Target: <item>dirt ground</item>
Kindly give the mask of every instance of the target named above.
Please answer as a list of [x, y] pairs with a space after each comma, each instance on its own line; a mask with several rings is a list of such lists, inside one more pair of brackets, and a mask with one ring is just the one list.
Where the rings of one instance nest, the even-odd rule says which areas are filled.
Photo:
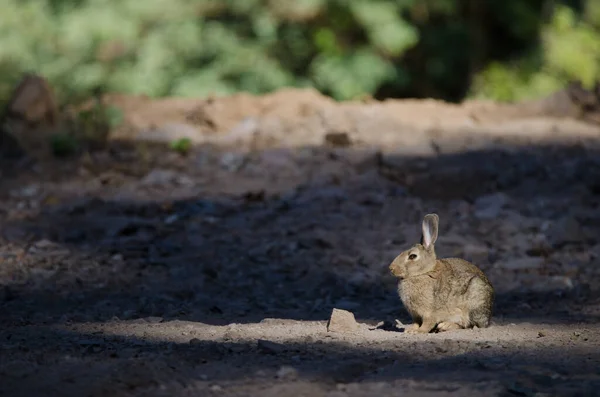
[[[286, 90], [262, 97], [237, 96], [204, 100], [175, 99], [155, 100], [115, 96], [109, 99], [125, 111], [125, 122], [114, 134], [108, 149], [70, 160], [45, 160], [3, 166], [0, 181], [0, 396], [20, 396], [588, 396], [600, 396], [600, 125], [571, 117], [557, 107], [471, 103], [451, 105], [433, 101], [393, 101], [338, 104], [311, 91]], [[437, 255], [461, 257], [475, 261], [491, 279], [497, 295], [491, 327], [420, 335], [407, 334], [393, 322], [411, 323], [397, 295], [388, 264], [401, 251], [418, 240], [422, 215], [435, 211], [441, 216]], [[362, 326], [354, 333], [327, 332], [326, 323], [334, 307], [351, 311]], [[160, 143], [188, 136], [196, 145], [188, 155], [180, 155]]]

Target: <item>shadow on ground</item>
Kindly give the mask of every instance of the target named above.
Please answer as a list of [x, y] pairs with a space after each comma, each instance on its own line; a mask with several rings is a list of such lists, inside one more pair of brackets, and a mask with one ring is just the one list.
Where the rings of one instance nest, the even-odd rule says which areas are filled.
[[[7, 245], [27, 248], [44, 239], [57, 243], [59, 252], [40, 248], [26, 260], [30, 270], [22, 284], [5, 280], [1, 318], [8, 323], [52, 323], [68, 321], [104, 321], [115, 317], [126, 319], [150, 316], [214, 323], [257, 321], [266, 317], [297, 319], [326, 319], [333, 307], [348, 308], [360, 318], [371, 319], [394, 316], [407, 321], [394, 290], [394, 281], [387, 273], [387, 263], [417, 237], [420, 219], [425, 212], [435, 211], [441, 214], [441, 236], [464, 236], [493, 250], [483, 268], [493, 270], [494, 261], [528, 254], [510, 251], [524, 236], [542, 231], [544, 222], [573, 217], [587, 233], [558, 241], [555, 246], [530, 255], [547, 257], [559, 252], [580, 252], [598, 243], [600, 179], [600, 156], [594, 148], [555, 146], [479, 150], [427, 158], [362, 152], [356, 149], [304, 148], [289, 152], [296, 169], [294, 183], [277, 192], [277, 174], [286, 170], [267, 167], [247, 194], [220, 197], [214, 189], [209, 194], [173, 200], [167, 182], [160, 193], [141, 201], [92, 198], [66, 201], [47, 207], [29, 219], [5, 220], [1, 231]], [[599, 304], [598, 273], [579, 263], [574, 288], [568, 291], [515, 289], [504, 292], [502, 273], [494, 280], [499, 291], [496, 308], [497, 317], [509, 321], [527, 318], [543, 318], [547, 321], [598, 321], [600, 317], [579, 311], [585, 304]], [[478, 197], [502, 191], [508, 200], [497, 208], [478, 208]], [[239, 175], [230, 182], [253, 178], [241, 170], [218, 175]], [[5, 263], [19, 261], [9, 251], [3, 255]], [[476, 211], [497, 211], [490, 217], [476, 216]], [[547, 268], [540, 271], [560, 274], [561, 268]], [[444, 242], [438, 243], [440, 252], [444, 253]], [[299, 159], [299, 151], [311, 154]], [[226, 186], [227, 179], [214, 182]], [[66, 182], [75, 174], [62, 176]], [[212, 172], [209, 164], [202, 172]], [[457, 208], [468, 208], [459, 214]], [[532, 277], [529, 270], [523, 277]]]

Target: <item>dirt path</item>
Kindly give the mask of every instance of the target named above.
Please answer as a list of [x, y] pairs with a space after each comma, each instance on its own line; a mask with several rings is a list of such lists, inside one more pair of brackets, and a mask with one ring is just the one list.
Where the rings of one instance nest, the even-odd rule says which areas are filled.
[[[185, 157], [158, 146], [113, 142], [108, 150], [75, 160], [54, 161], [19, 169], [2, 169], [0, 201], [0, 396], [198, 396], [298, 396], [449, 395], [594, 396], [600, 387], [600, 126], [486, 105], [451, 106], [433, 102], [394, 102], [363, 104], [336, 104], [306, 92], [286, 92], [272, 97], [216, 100], [208, 104], [172, 100], [161, 121], [159, 105], [131, 102], [126, 108], [129, 122], [116, 136], [138, 139], [191, 136], [199, 145]], [[378, 323], [408, 322], [386, 266], [401, 250], [418, 240], [421, 215], [434, 210], [441, 218], [438, 255], [471, 258], [488, 274], [498, 294], [491, 328], [424, 335], [408, 335]], [[363, 326], [356, 334], [327, 333], [326, 321], [334, 307], [352, 311]]]

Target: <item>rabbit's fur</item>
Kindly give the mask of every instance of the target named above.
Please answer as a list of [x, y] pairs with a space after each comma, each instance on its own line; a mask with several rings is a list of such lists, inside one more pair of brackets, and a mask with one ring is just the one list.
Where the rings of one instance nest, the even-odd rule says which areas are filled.
[[405, 330], [411, 332], [429, 333], [434, 330], [441, 331], [456, 329], [478, 327], [483, 328], [489, 326], [494, 298], [494, 291], [490, 282], [481, 270], [471, 263], [457, 258], [437, 259], [434, 247], [438, 234], [439, 218], [437, 214], [428, 214], [423, 218], [421, 243], [416, 244], [396, 257], [389, 267], [393, 275], [399, 278], [398, 291], [403, 304], [413, 319], [413, 324]]

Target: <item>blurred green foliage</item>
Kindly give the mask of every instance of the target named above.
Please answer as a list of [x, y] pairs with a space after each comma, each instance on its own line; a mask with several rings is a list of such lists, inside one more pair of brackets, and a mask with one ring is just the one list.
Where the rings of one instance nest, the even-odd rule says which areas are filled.
[[600, 0], [184, 0], [3, 0], [0, 15], [0, 101], [6, 97], [21, 73], [31, 71], [44, 75], [56, 89], [62, 102], [72, 102], [90, 96], [99, 90], [160, 96], [199, 96], [228, 94], [240, 91], [262, 94], [284, 86], [313, 87], [339, 100], [371, 95], [378, 97], [433, 97], [457, 101], [467, 96], [512, 100], [540, 96], [565, 85], [569, 80], [578, 79], [589, 85], [600, 76]]
[[186, 155], [192, 148], [192, 141], [188, 138], [182, 138], [172, 141], [170, 144], [170, 148], [174, 151], [182, 155]]
[[78, 141], [72, 134], [64, 133], [55, 133], [50, 138], [50, 145], [52, 152], [55, 157], [61, 158], [68, 157], [74, 155], [78, 151], [79, 147]]
[[584, 87], [591, 88], [600, 78], [600, 0], [587, 0], [583, 15], [578, 15], [573, 8], [562, 5], [556, 7], [548, 23], [543, 26], [540, 39], [540, 48], [525, 54], [520, 57], [505, 63], [492, 62], [477, 76], [471, 90], [472, 95], [482, 98], [492, 98], [505, 101], [512, 101], [522, 99], [531, 99], [546, 95], [563, 87], [571, 81], [580, 81]]
[[110, 131], [122, 124], [124, 117], [122, 110], [111, 105], [106, 105], [96, 96], [91, 106], [85, 109], [80, 110], [73, 114], [68, 119], [62, 130], [57, 132], [50, 137], [50, 146], [53, 154], [57, 157], [66, 157], [80, 153], [92, 151], [105, 148], [108, 141]]

